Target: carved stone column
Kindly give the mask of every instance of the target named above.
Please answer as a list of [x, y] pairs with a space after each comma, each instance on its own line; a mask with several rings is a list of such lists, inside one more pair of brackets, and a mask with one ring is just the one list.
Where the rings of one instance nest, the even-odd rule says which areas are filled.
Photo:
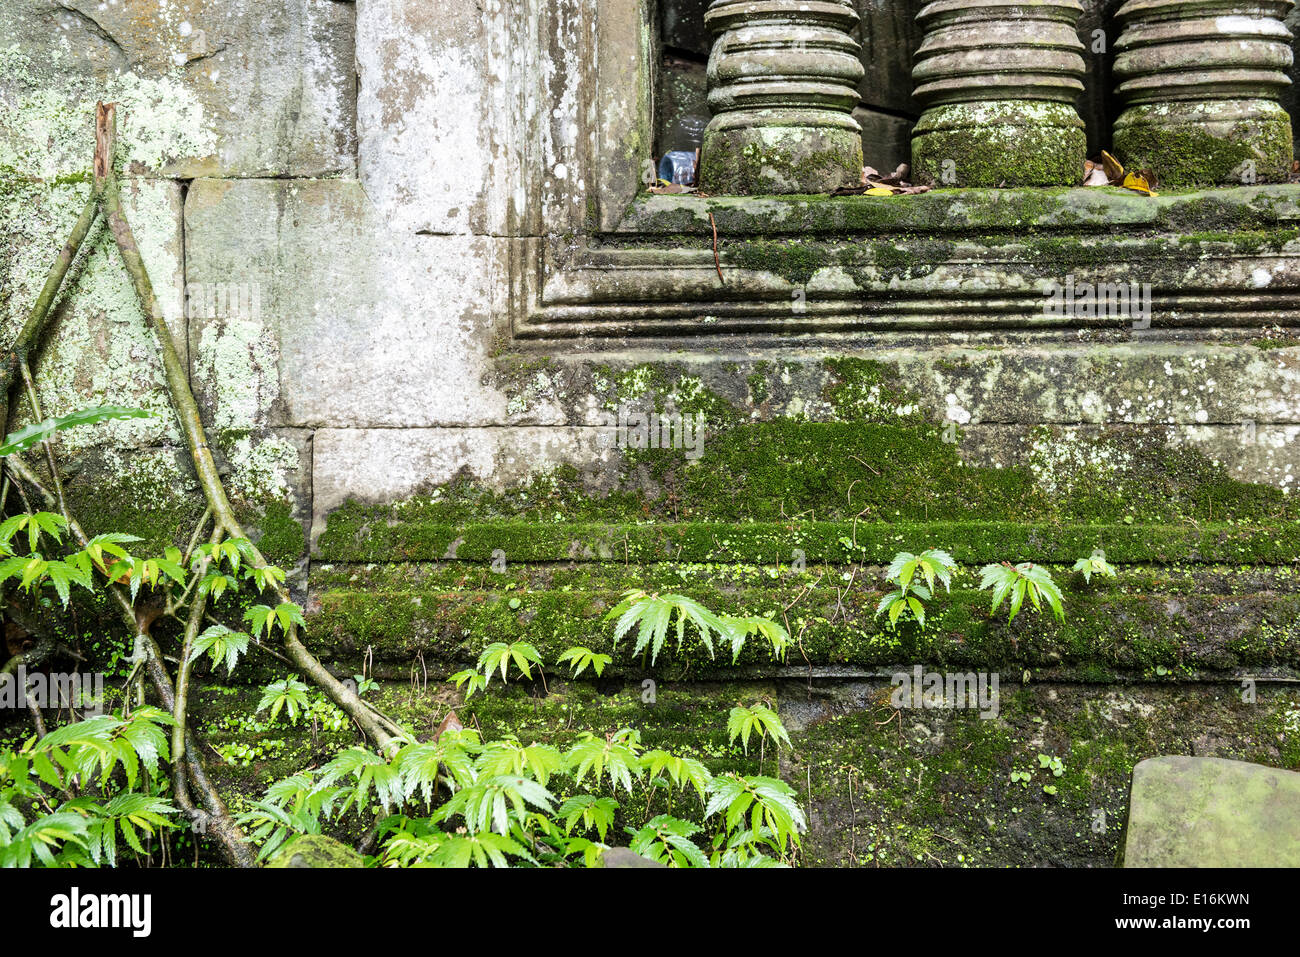
[[1163, 185], [1180, 186], [1286, 181], [1292, 161], [1292, 125], [1278, 97], [1291, 82], [1287, 73], [1293, 62], [1292, 35], [1282, 21], [1294, 6], [1293, 0], [1263, 0], [1245, 3], [1228, 0], [1130, 0], [1116, 14], [1124, 26], [1116, 47], [1115, 75], [1122, 81], [1117, 89], [1127, 108], [1115, 122], [1114, 143], [1118, 157], [1130, 168], [1154, 170]]
[[705, 20], [715, 36], [708, 69], [709, 105], [714, 115], [703, 137], [700, 189], [713, 194], [771, 194], [822, 193], [860, 183], [863, 158], [860, 126], [850, 115], [858, 103], [858, 85], [864, 74], [858, 55], [859, 45], [848, 33], [860, 19], [849, 0], [713, 0]]
[[1079, 0], [1051, 0], [1030, 3], [1023, 0], [939, 0], [924, 7], [917, 18], [926, 35], [914, 62], [915, 96], [924, 109], [913, 135], [913, 176], [922, 182], [969, 187], [1076, 185], [1081, 181], [1087, 147], [1084, 124], [1074, 105], [1084, 88], [1084, 47], [1075, 30], [1083, 9]]

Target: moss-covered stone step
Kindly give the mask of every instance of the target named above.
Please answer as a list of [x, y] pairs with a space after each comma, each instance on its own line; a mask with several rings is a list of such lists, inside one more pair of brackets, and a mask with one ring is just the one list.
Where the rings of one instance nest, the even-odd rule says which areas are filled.
[[1026, 610], [1013, 622], [989, 614], [989, 594], [960, 585], [929, 602], [926, 630], [909, 621], [893, 629], [874, 614], [882, 593], [875, 584], [861, 585], [852, 572], [819, 583], [758, 588], [721, 582], [697, 583], [685, 591], [718, 613], [771, 616], [786, 621], [796, 642], [785, 663], [774, 660], [761, 641], [751, 640], [734, 666], [728, 649], [719, 648], [714, 658], [697, 638], [690, 637], [679, 654], [670, 641], [653, 668], [631, 658], [628, 640], [616, 651], [605, 615], [618, 599], [619, 590], [555, 589], [545, 591], [328, 589], [314, 596], [309, 638], [317, 653], [344, 668], [357, 667], [367, 652], [391, 671], [408, 669], [414, 659], [445, 673], [475, 659], [491, 641], [529, 641], [550, 665], [570, 646], [583, 645], [615, 656], [609, 673], [696, 677], [781, 675], [816, 668], [877, 671], [913, 661], [1019, 672], [1026, 669], [1053, 669], [1054, 673], [1099, 681], [1145, 676], [1229, 678], [1244, 675], [1300, 675], [1300, 595], [1293, 593], [1224, 594], [1128, 594], [1119, 588], [1062, 581], [1065, 586], [1066, 621]]
[[1158, 197], [1148, 197], [1117, 188], [1063, 189], [940, 189], [906, 198], [862, 196], [841, 197], [803, 196], [774, 198], [663, 196], [643, 196], [633, 203], [618, 228], [619, 233], [652, 234], [694, 233], [714, 219], [721, 234], [728, 235], [892, 233], [992, 233], [1004, 228], [1021, 231], [1100, 232], [1193, 232], [1202, 230], [1263, 228], [1300, 221], [1300, 186], [1275, 185], [1182, 192], [1165, 191]]
[[679, 451], [625, 450], [617, 475], [586, 474], [565, 465], [505, 491], [471, 481], [451, 482], [431, 496], [413, 498], [395, 506], [346, 502], [333, 509], [317, 542], [318, 556], [330, 560], [442, 559], [460, 536], [461, 527], [501, 521], [534, 523], [540, 528], [512, 530], [518, 544], [542, 535], [558, 540], [562, 558], [571, 558], [563, 526], [600, 524], [766, 523], [839, 522], [854, 526], [876, 525], [986, 522], [1037, 525], [1098, 524], [1198, 526], [1247, 521], [1270, 526], [1300, 521], [1300, 501], [1280, 488], [1235, 481], [1223, 466], [1190, 448], [1169, 448], [1146, 433], [1117, 430], [1077, 444], [1045, 431], [1016, 464], [1002, 467], [966, 463], [954, 435], [929, 422], [918, 404], [896, 406], [883, 396], [881, 380], [856, 368], [836, 386], [840, 413], [858, 421], [812, 422], [789, 419], [724, 426], [738, 414], [716, 397], [705, 410], [678, 405], [682, 412], [704, 411], [711, 423], [703, 457], [691, 462]]
[[1288, 564], [1300, 557], [1300, 522], [1280, 521], [1274, 524], [1210, 524], [1179, 526], [1141, 523], [1104, 525], [958, 521], [881, 523], [829, 522], [668, 522], [656, 524], [504, 521], [460, 524], [423, 520], [417, 514], [398, 522], [384, 520], [364, 521], [365, 509], [358, 508], [345, 519], [336, 517], [321, 542], [316, 557], [325, 562], [399, 562], [454, 560], [460, 562], [732, 562], [788, 565], [793, 562], [862, 563], [887, 564], [897, 552], [945, 548], [961, 563], [984, 563], [1004, 560], [1069, 563], [1102, 547], [1111, 562]]
[[[781, 714], [791, 734], [793, 750], [782, 756], [782, 776], [803, 796], [811, 792], [810, 826], [803, 863], [824, 866], [1113, 866], [1121, 842], [1133, 767], [1146, 758], [1169, 753], [1250, 761], [1300, 771], [1300, 690], [1261, 688], [1253, 699], [1233, 687], [1144, 685], [1106, 688], [1035, 683], [1022, 686], [1003, 681], [997, 717], [986, 719], [972, 709], [898, 709], [891, 707], [889, 682], [780, 684]], [[1040, 755], [1060, 759], [1060, 777], [1041, 767]], [[1009, 778], [1013, 771], [1030, 772], [1024, 784]]]
[[[728, 593], [743, 589], [783, 594], [832, 582], [852, 582], [854, 589], [869, 591], [883, 589], [887, 569], [883, 563], [858, 565], [810, 563], [801, 568], [786, 564], [665, 562], [638, 564], [603, 562], [510, 563], [500, 572], [489, 562], [318, 564], [312, 567], [311, 584], [314, 591], [373, 591], [394, 594], [405, 592], [488, 592], [521, 597], [531, 592], [586, 591], [618, 594], [627, 589], [694, 594], [697, 588]], [[1099, 577], [1090, 585], [1069, 563], [1045, 563], [1057, 581], [1070, 590], [1114, 590], [1130, 594], [1191, 595], [1253, 595], [1261, 592], [1290, 594], [1300, 591], [1300, 566], [1180, 564], [1118, 564], [1118, 578], [1112, 581]], [[953, 575], [954, 588], [976, 588], [980, 577], [978, 564], [968, 562]]]
[[[476, 696], [468, 703], [438, 676], [431, 674], [427, 680], [383, 682], [366, 696], [421, 740], [427, 740], [453, 707], [464, 724], [490, 741], [513, 735], [525, 743], [544, 742], [567, 750], [585, 730], [601, 735], [629, 727], [640, 732], [642, 745], [701, 760], [712, 773], [777, 774], [777, 762], [769, 748], [761, 765], [759, 748], [729, 742], [726, 730], [730, 708], [762, 701], [777, 705], [776, 688], [770, 683], [673, 684], [653, 691], [639, 683], [549, 681], [547, 688], [494, 683], [488, 694]], [[311, 717], [292, 723], [283, 712], [274, 722], [255, 711], [260, 695], [259, 688], [201, 682], [193, 690], [192, 713], [205, 739], [220, 753], [209, 760], [212, 779], [229, 796], [234, 812], [244, 810], [271, 782], [327, 763], [335, 754], [357, 742], [346, 721], [338, 731]], [[627, 808], [616, 819], [618, 829], [635, 819], [636, 826], [673, 808], [699, 819], [703, 813], [693, 792], [670, 795], [658, 790], [650, 800], [640, 790], [631, 802], [625, 795], [609, 792]], [[331, 832], [354, 845], [366, 828], [364, 820], [351, 815]], [[551, 786], [562, 801], [567, 783], [556, 779]], [[319, 693], [313, 693], [313, 704], [322, 701]]]
[[[629, 726], [641, 732], [643, 745], [701, 759], [713, 772], [759, 773], [761, 752], [728, 742], [725, 727], [730, 708], [763, 700], [777, 705], [794, 745], [775, 762], [770, 747], [763, 755], [762, 773], [780, 773], [810, 813], [802, 861], [806, 865], [907, 866], [1112, 866], [1120, 844], [1132, 770], [1141, 760], [1163, 754], [1191, 754], [1257, 762], [1300, 771], [1300, 689], [1262, 687], [1253, 699], [1230, 687], [1146, 685], [1105, 687], [1002, 681], [997, 716], [986, 719], [973, 709], [894, 709], [889, 681], [724, 683], [657, 682], [651, 696], [640, 682], [570, 682], [551, 677], [546, 687], [497, 684], [468, 703], [432, 674], [427, 681], [383, 683], [368, 695], [422, 737], [428, 737], [453, 706], [465, 724], [491, 739], [512, 733], [525, 743], [546, 742], [565, 749], [583, 730], [601, 734]], [[238, 743], [250, 748], [248, 764], [212, 761], [212, 775], [239, 812], [270, 782], [327, 760], [352, 742], [352, 736], [254, 715], [259, 689], [202, 684], [193, 691], [198, 726], [217, 747]], [[639, 790], [634, 800], [623, 797], [619, 826], [643, 814], [646, 798]], [[365, 827], [351, 816], [335, 835], [354, 843]], [[699, 811], [691, 795], [677, 795], [675, 809], [688, 817]], [[1062, 761], [1060, 778], [1039, 767], [1040, 753]], [[1024, 785], [1010, 780], [1011, 771], [1033, 772]], [[665, 795], [653, 798], [651, 814], [667, 809]], [[279, 743], [270, 755], [265, 743]]]

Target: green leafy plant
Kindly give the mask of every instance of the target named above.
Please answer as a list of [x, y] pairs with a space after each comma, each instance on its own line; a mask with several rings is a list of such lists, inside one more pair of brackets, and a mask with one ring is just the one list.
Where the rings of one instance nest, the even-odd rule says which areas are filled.
[[650, 594], [640, 590], [629, 590], [622, 595], [622, 600], [606, 615], [605, 620], [615, 622], [614, 647], [636, 626], [637, 632], [633, 655], [649, 653], [651, 664], [655, 662], [665, 643], [670, 627], [675, 622], [676, 646], [679, 653], [684, 643], [687, 623], [691, 625], [712, 656], [714, 652], [713, 636], [729, 636], [727, 626], [719, 617], [698, 602], [684, 596], [675, 594]]
[[778, 660], [783, 660], [791, 643], [790, 636], [784, 627], [769, 617], [761, 616], [744, 617], [720, 616], [725, 632], [731, 643], [733, 654], [733, 664], [737, 661], [748, 639], [754, 635], [762, 636], [769, 643], [773, 657]]
[[589, 665], [598, 677], [602, 675], [604, 668], [612, 662], [612, 658], [608, 655], [598, 654], [583, 646], [578, 646], [567, 649], [558, 657], [557, 664], [569, 663], [572, 669], [571, 676], [577, 678]]
[[257, 714], [270, 707], [269, 721], [274, 722], [281, 710], [285, 710], [291, 723], [296, 723], [300, 712], [308, 706], [308, 686], [295, 676], [271, 683], [264, 687], [262, 696], [256, 709]]
[[512, 662], [525, 680], [531, 679], [530, 665], [536, 664], [540, 669], [542, 662], [540, 654], [532, 644], [522, 641], [509, 644], [499, 642], [493, 643], [484, 648], [477, 662], [477, 666], [489, 683], [494, 672], [499, 669], [503, 683], [507, 683], [507, 669]]
[[159, 793], [163, 783], [159, 768], [168, 756], [168, 738], [163, 729], [171, 723], [171, 715], [146, 705], [125, 718], [118, 714], [96, 716], [60, 727], [38, 739], [33, 737], [16, 751], [0, 752], [0, 867], [30, 867], [34, 862], [49, 867], [117, 866], [119, 837], [135, 854], [147, 854], [140, 837], [175, 827], [178, 810]]
[[1098, 549], [1090, 557], [1078, 559], [1072, 570], [1083, 575], [1086, 583], [1090, 584], [1091, 578], [1094, 574], [1107, 578], [1117, 579], [1117, 569], [1107, 561], [1104, 550]]
[[469, 702], [475, 694], [484, 691], [487, 685], [487, 678], [484, 674], [472, 669], [465, 669], [450, 676], [448, 680], [453, 681], [458, 690], [465, 689], [464, 701]]
[[980, 590], [993, 589], [991, 614], [996, 614], [1003, 602], [1010, 598], [1010, 609], [1009, 620], [1014, 620], [1027, 598], [1034, 609], [1040, 611], [1045, 602], [1057, 618], [1064, 622], [1063, 598], [1060, 590], [1047, 569], [1032, 563], [1024, 563], [1014, 566], [1008, 563], [986, 565], [981, 571]]
[[1065, 766], [1059, 757], [1049, 755], [1040, 753], [1038, 756], [1039, 765], [1040, 769], [1049, 770], [1054, 777], [1060, 777], [1064, 774]]
[[[906, 552], [897, 553], [886, 571], [885, 579], [896, 587], [882, 598], [875, 613], [876, 617], [887, 614], [890, 627], [895, 626], [904, 615], [909, 615], [924, 630], [926, 619], [925, 602], [932, 599], [937, 582], [950, 590], [952, 576], [957, 570], [956, 562], [946, 550], [930, 549], [918, 555]], [[925, 584], [919, 582], [924, 578]]]
[[783, 743], [789, 748], [790, 743], [787, 731], [776, 712], [766, 705], [759, 703], [747, 707], [741, 706], [734, 707], [730, 713], [728, 723], [728, 737], [733, 742], [739, 737], [747, 754], [749, 739], [756, 731], [761, 742], [770, 738], [779, 746]]
[[155, 417], [155, 413], [136, 408], [113, 406], [99, 406], [78, 411], [65, 416], [48, 418], [40, 422], [29, 425], [6, 436], [0, 446], [0, 458], [21, 453], [53, 437], [60, 432], [79, 426], [96, 424], [112, 420], [142, 419]]
[[206, 629], [195, 642], [190, 658], [191, 663], [205, 654], [209, 654], [214, 668], [224, 662], [228, 675], [232, 675], [240, 656], [247, 652], [251, 638], [246, 634], [236, 632], [223, 625], [217, 624]]

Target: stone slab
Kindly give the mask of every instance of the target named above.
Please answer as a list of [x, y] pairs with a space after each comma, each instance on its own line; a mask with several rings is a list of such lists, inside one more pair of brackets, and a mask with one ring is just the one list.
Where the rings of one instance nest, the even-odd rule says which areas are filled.
[[89, 166], [93, 141], [93, 107], [96, 99], [118, 101], [124, 157], [136, 167], [173, 176], [311, 176], [355, 172], [356, 76], [354, 65], [354, 6], [337, 0], [289, 0], [275, 4], [243, 0], [117, 0], [5, 0], [0, 17], [0, 166], [13, 166], [30, 175], [49, 177], [83, 171]]
[[515, 428], [441, 429], [322, 429], [315, 432], [313, 453], [314, 507], [313, 541], [323, 532], [329, 512], [350, 499], [365, 503], [382, 503], [402, 500], [462, 476], [501, 490], [561, 464], [574, 463], [586, 466], [611, 459], [611, 450], [600, 447], [596, 429]]
[[437, 234], [503, 232], [507, 206], [520, 200], [511, 194], [509, 165], [517, 159], [501, 138], [508, 138], [508, 125], [487, 122], [492, 110], [507, 110], [517, 117], [520, 105], [505, 99], [517, 95], [506, 75], [499, 75], [489, 53], [504, 34], [503, 20], [521, 15], [511, 4], [468, 0], [362, 0], [357, 6], [357, 65], [360, 87], [357, 116], [360, 142], [359, 173], [368, 194], [394, 230]]
[[[215, 308], [206, 308], [190, 322], [195, 388], [217, 427], [417, 427], [500, 423], [506, 415], [507, 397], [480, 381], [505, 316], [504, 260], [510, 241], [472, 236], [405, 236], [394, 233], [356, 181], [202, 181], [191, 187], [186, 205], [188, 282], [215, 289]], [[223, 287], [256, 291], [244, 298], [218, 295]]]
[[1210, 758], [1172, 756], [1147, 759], [1134, 768], [1124, 855], [1124, 867], [1300, 867], [1300, 773], [1245, 762]]
[[[93, 229], [54, 306], [43, 350], [34, 357], [34, 373], [44, 415], [63, 415], [89, 406], [111, 404], [141, 407], [157, 413], [157, 418], [113, 422], [67, 432], [58, 440], [66, 454], [103, 443], [132, 448], [181, 441], [166, 391], [161, 359], [120, 255], [101, 218]], [[88, 183], [51, 184], [12, 179], [0, 183], [0, 285], [5, 293], [0, 302], [0, 335], [12, 338], [23, 323], [89, 194]], [[122, 186], [124, 206], [169, 327], [184, 360], [186, 353], [186, 324], [183, 293], [182, 189], [179, 184], [164, 180], [129, 177]], [[25, 398], [15, 409], [14, 425], [31, 417]]]

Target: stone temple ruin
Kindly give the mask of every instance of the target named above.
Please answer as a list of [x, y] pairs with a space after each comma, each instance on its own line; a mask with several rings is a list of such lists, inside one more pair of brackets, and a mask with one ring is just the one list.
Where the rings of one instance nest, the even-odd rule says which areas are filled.
[[[1044, 3], [731, 0], [6, 0], [0, 8], [0, 271], [6, 335], [19, 328], [89, 192], [96, 102], [116, 102], [123, 199], [237, 512], [306, 610], [305, 643], [336, 676], [366, 675], [393, 689], [404, 720], [427, 735], [453, 706], [491, 733], [560, 740], [573, 728], [638, 728], [648, 746], [681, 748], [724, 766], [779, 773], [808, 807], [807, 865], [1112, 865], [1120, 852], [1134, 766], [1162, 754], [1220, 758], [1300, 771], [1300, 183], [1293, 182], [1297, 8], [1290, 0], [1053, 0]], [[97, 227], [73, 269], [33, 372], [47, 412], [113, 402], [160, 413], [61, 435], [67, 495], [89, 527], [182, 546], [204, 507], [149, 330], [107, 230]], [[627, 589], [686, 594], [717, 612], [780, 622], [792, 645], [777, 659], [751, 641], [737, 659], [671, 643], [653, 666], [614, 646], [607, 614]], [[197, 725], [224, 755], [258, 743], [226, 716], [253, 710], [262, 684], [286, 670], [263, 658], [246, 679], [202, 670], [193, 691]], [[877, 615], [894, 555], [944, 549], [962, 566], [949, 591], [936, 588], [926, 624]], [[515, 683], [465, 703], [444, 678], [473, 662], [486, 642], [528, 640], [548, 663], [547, 688]], [[1007, 561], [1051, 569], [1065, 609], [992, 614], [978, 569]], [[292, 772], [320, 745], [286, 726], [251, 760], [213, 766], [213, 777], [242, 795]], [[998, 678], [995, 716], [950, 701], [891, 704], [897, 674]], [[775, 758], [728, 744], [726, 711], [752, 701], [770, 701], [791, 735]], [[549, 663], [574, 644], [613, 655], [601, 677], [570, 682]], [[664, 188], [659, 159], [699, 151], [698, 183]], [[1126, 169], [1117, 186], [1083, 186], [1086, 162], [1105, 151]], [[863, 166], [888, 174], [905, 162], [917, 190], [863, 189]], [[1071, 570], [1092, 554], [1115, 566], [1115, 579]], [[16, 397], [9, 430], [33, 417]]]

